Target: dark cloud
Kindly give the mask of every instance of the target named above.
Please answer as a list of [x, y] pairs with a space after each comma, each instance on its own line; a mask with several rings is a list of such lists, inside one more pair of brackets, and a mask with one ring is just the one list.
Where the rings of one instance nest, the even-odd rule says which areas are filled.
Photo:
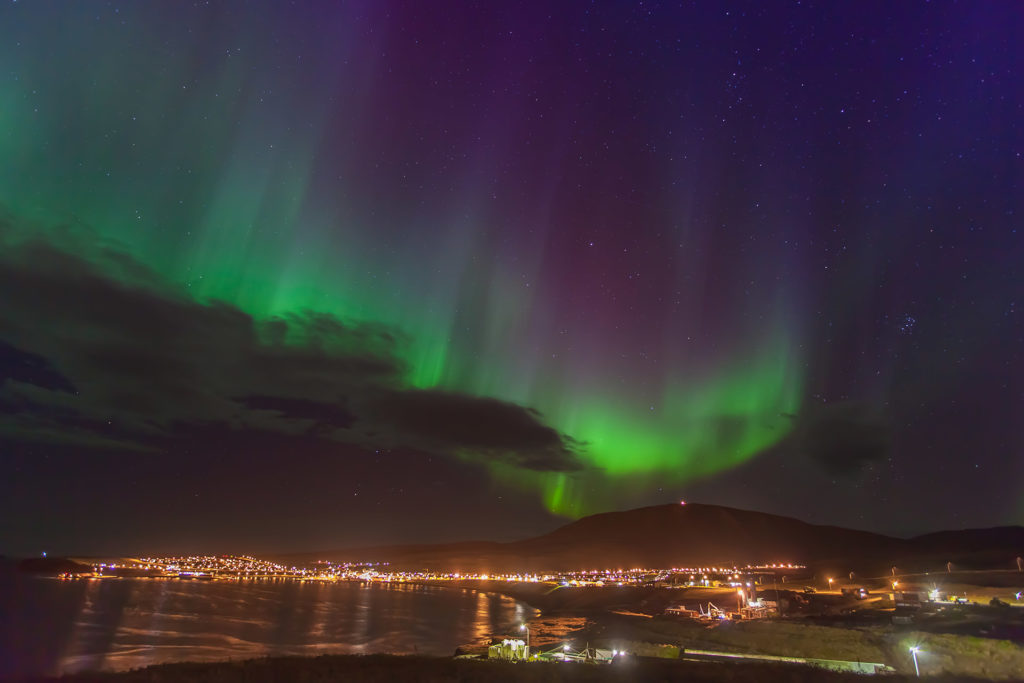
[[579, 467], [566, 446], [566, 437], [542, 423], [539, 415], [534, 411], [496, 400], [432, 390], [391, 392], [374, 403], [374, 409], [399, 433], [410, 434], [428, 444], [460, 444], [469, 451], [486, 454], [525, 468], [540, 470], [573, 470]]
[[351, 428], [354, 420], [353, 414], [343, 405], [302, 399], [273, 396], [247, 396], [237, 399], [241, 404], [252, 410], [264, 410], [276, 412], [286, 417], [312, 420], [319, 424], [345, 429]]
[[13, 380], [52, 390], [72, 393], [76, 390], [69, 380], [51, 367], [46, 359], [38, 355], [22, 351], [0, 340], [0, 386], [7, 380]]
[[167, 287], [154, 273], [122, 251], [93, 238], [76, 240], [74, 233], [17, 240], [10, 219], [0, 227], [0, 379], [0, 438], [158, 451], [195, 437], [195, 426], [237, 434], [255, 432], [346, 443], [366, 447], [408, 447], [443, 455], [496, 459], [529, 469], [561, 471], [578, 468], [571, 441], [544, 424], [542, 417], [527, 408], [492, 399], [435, 391], [405, 389], [401, 348], [407, 341], [399, 332], [379, 325], [352, 323], [321, 313], [303, 311], [266, 321], [256, 320], [234, 306], [219, 302], [200, 303]]
[[889, 423], [879, 409], [867, 403], [850, 401], [813, 407], [805, 414], [800, 417], [791, 439], [792, 446], [822, 466], [828, 472], [839, 475], [852, 475], [861, 471], [866, 465], [885, 459], [891, 451], [892, 433]]

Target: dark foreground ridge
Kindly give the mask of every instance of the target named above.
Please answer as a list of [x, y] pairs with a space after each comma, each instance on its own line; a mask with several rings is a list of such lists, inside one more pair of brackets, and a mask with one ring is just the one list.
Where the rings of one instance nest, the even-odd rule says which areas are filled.
[[[764, 683], [768, 681], [782, 683], [865, 683], [864, 675], [834, 672], [798, 666], [759, 664], [725, 664], [628, 657], [609, 665], [562, 663], [506, 663], [411, 656], [376, 655], [348, 656], [325, 655], [316, 657], [289, 657], [253, 659], [239, 662], [165, 664], [127, 672], [102, 674], [92, 673], [53, 678], [16, 679], [28, 683], [174, 683], [180, 681], [194, 683], [327, 683], [352, 681], [390, 683], [499, 683], [524, 681], [563, 682], [646, 681], [686, 681], [690, 683]], [[928, 680], [937, 683], [969, 683], [985, 680], [960, 676], [931, 676]], [[894, 674], [885, 676], [886, 683], [908, 683], [919, 680], [912, 676]]]

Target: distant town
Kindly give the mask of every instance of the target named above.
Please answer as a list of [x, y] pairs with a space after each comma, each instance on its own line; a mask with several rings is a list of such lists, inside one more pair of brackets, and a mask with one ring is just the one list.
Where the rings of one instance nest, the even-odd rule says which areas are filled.
[[91, 571], [64, 572], [59, 575], [63, 579], [95, 579], [124, 577], [147, 578], [175, 578], [185, 580], [211, 580], [276, 578], [309, 581], [365, 581], [374, 582], [479, 581], [549, 583], [555, 586], [625, 586], [742, 588], [770, 581], [784, 583], [787, 577], [796, 576], [807, 567], [797, 564], [771, 564], [724, 567], [677, 567], [667, 568], [595, 569], [541, 573], [493, 573], [391, 570], [387, 562], [346, 562], [318, 561], [308, 566], [290, 566], [249, 556], [209, 555], [125, 558], [90, 561]]
[[[1015, 639], [1024, 624], [1024, 573], [1019, 563], [1000, 569], [957, 569], [949, 562], [928, 571], [903, 572], [894, 566], [882, 575], [824, 573], [822, 569], [797, 563], [584, 569], [543, 572], [496, 572], [413, 569], [376, 561], [345, 562], [323, 559], [292, 563], [243, 555], [187, 555], [179, 556], [70, 559], [68, 569], [57, 575], [62, 581], [111, 582], [122, 580], [243, 583], [297, 582], [323, 585], [345, 582], [396, 590], [460, 589], [507, 596], [539, 610], [538, 615], [490, 634], [491, 644], [462, 647], [456, 657], [487, 660], [610, 663], [619, 658], [634, 656], [726, 663], [739, 661], [762, 665], [792, 664], [858, 673], [913, 672], [922, 664], [927, 672], [989, 673], [1015, 670], [1021, 658], [1020, 648], [999, 651], [999, 643]], [[579, 626], [559, 625], [560, 617]]]
[[[1020, 529], [968, 530], [897, 539], [715, 506], [682, 504], [650, 507], [582, 519], [541, 537], [495, 546], [422, 546], [318, 555], [308, 554], [262, 558], [246, 555], [186, 555], [143, 557], [25, 559], [24, 570], [60, 576], [66, 583], [109, 584], [172, 583], [172, 594], [205, 595], [249, 585], [291, 593], [289, 583], [304, 584], [303, 593], [328, 602], [351, 588], [409, 592], [470, 591], [486, 601], [497, 599], [515, 611], [515, 617], [492, 622], [456, 648], [456, 658], [524, 662], [613, 662], [624, 657], [774, 666], [794, 665], [868, 674], [891, 671], [1010, 679], [1024, 668], [1024, 559], [1019, 551]], [[671, 557], [706, 558], [677, 565]], [[714, 556], [744, 558], [729, 562], [708, 560]]]
[[[798, 609], [816, 602], [823, 613], [848, 614], [865, 605], [892, 609], [894, 623], [911, 622], [913, 612], [927, 606], [947, 606], [986, 603], [990, 605], [1024, 606], [1024, 590], [990, 589], [983, 595], [965, 585], [959, 591], [949, 587], [952, 574], [922, 574], [866, 578], [856, 582], [852, 573], [846, 578], [808, 576], [806, 565], [785, 563], [733, 566], [609, 569], [587, 569], [541, 573], [490, 573], [392, 569], [388, 562], [335, 562], [321, 559], [306, 566], [287, 565], [250, 556], [216, 555], [124, 558], [91, 561], [88, 571], [63, 572], [57, 577], [65, 580], [139, 578], [193, 580], [199, 581], [280, 579], [302, 581], [350, 581], [389, 584], [394, 583], [492, 582], [496, 592], [509, 592], [502, 584], [543, 584], [550, 588], [580, 588], [645, 587], [659, 589], [701, 589], [706, 604], [691, 608], [682, 603], [665, 606], [664, 615], [695, 618], [747, 619], [774, 616], [787, 608]], [[726, 610], [713, 604], [715, 598], [732, 609]]]

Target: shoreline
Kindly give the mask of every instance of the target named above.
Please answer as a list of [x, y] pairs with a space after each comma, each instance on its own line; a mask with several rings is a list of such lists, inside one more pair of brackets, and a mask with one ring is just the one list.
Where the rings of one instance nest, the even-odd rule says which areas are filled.
[[547, 614], [556, 615], [589, 614], [606, 612], [615, 609], [625, 609], [653, 616], [662, 614], [667, 606], [681, 602], [694, 604], [712, 601], [728, 606], [737, 600], [733, 589], [689, 587], [685, 588], [673, 588], [634, 586], [568, 587], [551, 582], [516, 582], [493, 579], [459, 579], [448, 581], [406, 581], [402, 583], [473, 590], [479, 592], [503, 595], [527, 604]]
[[[716, 623], [712, 624], [661, 616], [667, 603], [714, 602], [725, 608], [725, 602], [714, 595], [715, 589], [688, 588], [678, 589], [631, 587], [565, 587], [542, 584], [494, 581], [469, 580], [449, 583], [450, 587], [502, 594], [539, 609], [536, 634], [548, 623], [577, 618], [579, 627], [567, 630], [565, 639], [578, 644], [622, 649], [649, 657], [677, 660], [685, 649], [703, 650], [812, 659], [886, 663], [904, 676], [915, 672], [907, 652], [911, 646], [920, 646], [927, 654], [921, 655], [929, 674], [967, 680], [973, 676], [990, 680], [1019, 680], [1019, 672], [1024, 671], [1024, 643], [1021, 638], [978, 637], [965, 633], [931, 628], [925, 623], [902, 626], [893, 625], [888, 618], [878, 623], [860, 624], [838, 617], [826, 618], [807, 616]], [[534, 644], [557, 645], [558, 638], [534, 638]]]
[[[551, 582], [519, 582], [490, 579], [463, 579], [455, 580], [385, 581], [345, 580], [370, 588], [425, 587], [498, 595], [526, 605], [535, 612], [525, 620], [530, 627], [534, 652], [556, 647], [562, 642], [623, 650], [635, 655], [679, 663], [685, 649], [816, 659], [887, 663], [903, 675], [912, 671], [906, 645], [922, 643], [930, 673], [949, 675], [961, 681], [973, 676], [980, 680], [1014, 679], [1017, 672], [1024, 671], [1024, 647], [1018, 642], [943, 632], [917, 631], [888, 624], [860, 625], [840, 620], [830, 622], [808, 617], [728, 622], [710, 624], [660, 616], [667, 603], [711, 600], [725, 608], [725, 603], [713, 594], [729, 591], [698, 588], [677, 589], [631, 586], [567, 587]], [[4, 679], [41, 681], [132, 680], [107, 677], [129, 674], [129, 670], [91, 674], [72, 674], [65, 678]], [[238, 665], [245, 660], [182, 662], [151, 667]], [[460, 644], [453, 653], [485, 653], [486, 647], [477, 642]], [[360, 655], [319, 655], [326, 657], [415, 657], [379, 653]], [[522, 637], [515, 624], [504, 634], [497, 632], [490, 634], [492, 640], [503, 636]], [[282, 658], [309, 660], [318, 655], [300, 655]], [[453, 656], [426, 657], [446, 662]], [[255, 657], [260, 661], [279, 657]], [[732, 667], [717, 662], [717, 667]]]

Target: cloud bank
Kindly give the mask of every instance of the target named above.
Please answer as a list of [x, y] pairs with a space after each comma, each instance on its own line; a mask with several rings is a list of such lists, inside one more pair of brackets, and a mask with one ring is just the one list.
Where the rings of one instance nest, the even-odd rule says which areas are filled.
[[408, 387], [401, 352], [405, 340], [400, 332], [376, 324], [346, 321], [323, 313], [304, 311], [260, 321], [234, 306], [217, 301], [199, 302], [177, 291], [119, 247], [70, 231], [28, 234], [9, 217], [0, 224], [0, 428], [0, 439], [158, 452], [202, 436], [263, 433], [376, 448], [405, 447], [439, 455], [501, 462], [536, 471], [570, 471], [580, 469], [575, 442], [544, 423], [543, 416], [528, 408], [490, 398]]

